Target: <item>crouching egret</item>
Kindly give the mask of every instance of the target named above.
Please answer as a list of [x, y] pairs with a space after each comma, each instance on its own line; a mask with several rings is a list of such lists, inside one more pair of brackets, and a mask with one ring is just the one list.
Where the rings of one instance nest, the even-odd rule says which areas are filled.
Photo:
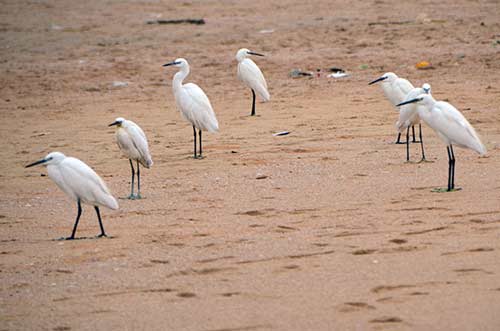
[[[149, 150], [148, 143], [146, 136], [142, 129], [137, 124], [132, 121], [119, 117], [112, 123], [108, 126], [117, 126], [116, 137], [118, 146], [126, 157], [129, 159], [132, 174], [131, 185], [131, 193], [128, 199], [141, 199], [140, 188], [140, 170], [139, 163], [149, 169], [153, 164]], [[135, 172], [133, 164], [133, 161], [136, 161], [137, 171], [137, 194], [134, 196], [134, 180]]]
[[399, 107], [407, 104], [416, 103], [423, 107], [418, 107], [418, 114], [421, 119], [433, 129], [447, 146], [449, 162], [448, 181], [447, 191], [451, 191], [455, 189], [454, 181], [455, 173], [455, 159], [453, 149], [453, 144], [463, 148], [468, 148], [473, 150], [482, 155], [486, 154], [486, 149], [472, 126], [466, 119], [455, 107], [448, 103], [443, 101], [437, 101], [429, 94], [422, 94], [415, 98], [398, 104]]
[[[201, 88], [197, 85], [193, 83], [182, 84], [183, 80], [189, 75], [190, 70], [188, 62], [184, 58], [179, 58], [174, 61], [163, 65], [164, 66], [174, 66], [181, 69], [174, 75], [172, 87], [176, 102], [178, 108], [185, 119], [190, 122], [193, 128], [194, 140], [194, 158], [202, 158], [202, 131], [215, 132], [219, 131], [219, 125], [209, 99]], [[197, 155], [196, 146], [196, 129], [199, 129], [199, 155]]]
[[[399, 133], [402, 133], [405, 128], [406, 130], [406, 134], [407, 142], [406, 140], [407, 161], [409, 161], [409, 131], [410, 127], [414, 128], [414, 126], [418, 124], [419, 128], [419, 135], [421, 147], [422, 157], [421, 161], [425, 161], [425, 155], [423, 143], [422, 133], [422, 129], [417, 109], [419, 106], [414, 103], [413, 103], [402, 106], [400, 109], [399, 118], [396, 124], [396, 127]], [[413, 99], [422, 94], [430, 94], [431, 88], [430, 84], [424, 83], [421, 88], [419, 87], [413, 89], [406, 95], [405, 100], [406, 101]]]
[[[370, 82], [369, 86], [378, 82], [382, 82], [381, 85], [383, 91], [386, 97], [394, 107], [399, 103], [404, 101], [406, 96], [414, 87], [408, 80], [399, 77], [395, 74], [391, 72], [387, 72], [378, 78]], [[399, 133], [397, 139], [396, 144], [402, 144], [400, 141], [401, 133]], [[413, 127], [413, 140], [415, 143], [415, 133]]]
[[249, 57], [250, 55], [263, 56], [262, 54], [256, 53], [249, 50], [245, 48], [241, 48], [237, 53], [236, 58], [238, 62], [237, 73], [238, 78], [243, 82], [243, 84], [250, 88], [252, 92], [252, 107], [251, 116], [255, 116], [255, 110], [256, 92], [264, 102], [268, 102], [270, 99], [270, 94], [269, 94], [266, 81], [259, 67]]
[[100, 215], [99, 206], [103, 206], [115, 210], [119, 207], [117, 202], [110, 192], [103, 180], [87, 165], [78, 159], [71, 157], [67, 157], [63, 154], [59, 152], [52, 152], [42, 159], [26, 166], [26, 168], [41, 164], [45, 165], [49, 176], [57, 185], [64, 192], [73, 199], [77, 201], [78, 212], [71, 236], [64, 239], [69, 240], [74, 239], [80, 217], [82, 212], [81, 203], [89, 204], [94, 206], [99, 222], [101, 232], [97, 237], [102, 237], [106, 236]]

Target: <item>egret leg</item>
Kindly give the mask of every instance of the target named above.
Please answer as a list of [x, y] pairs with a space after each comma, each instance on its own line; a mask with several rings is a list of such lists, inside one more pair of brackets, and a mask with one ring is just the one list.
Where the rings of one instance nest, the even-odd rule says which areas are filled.
[[133, 163], [131, 159], [129, 159], [130, 164], [131, 168], [132, 175], [131, 182], [131, 192], [129, 196], [126, 198], [131, 199], [135, 199], [134, 190], [134, 186], [135, 170], [133, 166]]
[[202, 130], [199, 130], [199, 152], [200, 150], [199, 154], [199, 158], [202, 158]]
[[194, 156], [195, 160], [197, 158], [197, 154], [196, 141], [197, 140], [196, 129], [194, 125], [193, 126], [194, 142]]
[[101, 231], [101, 233], [96, 237], [107, 237], [106, 233], [105, 233], [101, 218], [99, 208], [100, 207], [96, 206], [94, 207], [97, 215]]
[[455, 160], [453, 148], [451, 144], [449, 145], [452, 159], [451, 176], [451, 189], [454, 190], [455, 188], [454, 182], [455, 172]]
[[68, 240], [73, 240], [75, 236], [77, 228], [82, 211], [81, 204], [80, 200], [79, 199], [77, 200], [78, 212], [77, 217], [73, 228], [71, 236], [67, 238], [64, 239]]
[[136, 163], [137, 167], [137, 176], [138, 188], [138, 192], [136, 196], [135, 197], [136, 199], [140, 199], [142, 198], [140, 192], [140, 169], [139, 162], [137, 159]]
[[255, 93], [253, 89], [251, 89], [252, 93], [252, 109], [251, 116], [254, 116], [255, 114], [255, 107], [256, 97]]
[[416, 141], [415, 132], [415, 128], [416, 127], [412, 126], [412, 135], [413, 139], [412, 142], [415, 143]]
[[451, 145], [446, 147], [448, 148], [447, 149], [449, 161], [449, 168], [448, 175], [449, 173], [448, 180], [448, 191], [451, 191], [453, 187], [452, 186], [452, 177], [453, 157], [450, 149]]
[[406, 142], [406, 161], [408, 162], [410, 161], [409, 152], [409, 131], [410, 127], [407, 128], [406, 139], [407, 139]]
[[401, 135], [401, 133], [398, 133], [397, 139], [395, 143], [396, 144], [402, 144], [405, 143], [400, 141]]
[[421, 124], [419, 124], [419, 135], [421, 147], [422, 154], [422, 158], [421, 161], [426, 161], [424, 149], [422, 134], [422, 131]]

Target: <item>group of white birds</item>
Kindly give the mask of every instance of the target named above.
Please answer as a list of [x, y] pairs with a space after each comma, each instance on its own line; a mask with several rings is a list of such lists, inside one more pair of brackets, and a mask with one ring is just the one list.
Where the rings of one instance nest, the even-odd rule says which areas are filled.
[[422, 137], [421, 120], [433, 129], [446, 145], [447, 149], [449, 162], [448, 173], [448, 183], [446, 191], [451, 191], [455, 190], [455, 158], [453, 150], [453, 145], [474, 150], [482, 156], [486, 154], [486, 148], [472, 126], [462, 114], [462, 113], [449, 103], [444, 101], [437, 101], [432, 97], [430, 85], [426, 83], [420, 88], [415, 88], [408, 80], [399, 77], [391, 72], [389, 72], [370, 82], [369, 85], [379, 82], [385, 95], [395, 107], [401, 107], [399, 110], [399, 118], [396, 123], [396, 127], [399, 133], [396, 143], [401, 143], [400, 140], [401, 133], [406, 129], [407, 162], [409, 159], [409, 131], [411, 126], [413, 133], [413, 142], [417, 142], [415, 138], [414, 126], [419, 124], [419, 135], [422, 153], [422, 161], [425, 161], [425, 156]]
[[[419, 125], [419, 134], [422, 151], [422, 160], [425, 160], [420, 120], [422, 120], [435, 130], [440, 138], [446, 143], [449, 157], [449, 168], [448, 191], [454, 190], [454, 169], [455, 161], [452, 144], [472, 149], [483, 155], [487, 152], [473, 128], [460, 112], [447, 102], [433, 100], [430, 85], [425, 84], [420, 88], [414, 88], [410, 82], [392, 73], [387, 73], [370, 83], [382, 82], [382, 88], [386, 96], [395, 107], [401, 107], [397, 127], [399, 132], [397, 143], [400, 143], [400, 135], [406, 128], [407, 160], [409, 160], [409, 128], [413, 127], [413, 141], [416, 143], [414, 125]], [[78, 213], [71, 236], [63, 239], [74, 239], [78, 224], [82, 211], [81, 203], [94, 206], [98, 219], [101, 232], [98, 237], [106, 236], [98, 207], [103, 206], [114, 210], [118, 209], [118, 204], [102, 179], [85, 163], [73, 157], [67, 157], [59, 152], [52, 152], [42, 159], [26, 166], [31, 167], [42, 163], [46, 166], [49, 177], [69, 196], [77, 202]], [[176, 66], [180, 70], [174, 75], [172, 87], [177, 107], [183, 116], [193, 126], [194, 144], [194, 159], [202, 158], [202, 131], [217, 132], [220, 127], [208, 97], [198, 85], [191, 83], [183, 84], [184, 79], [189, 75], [190, 70], [188, 62], [184, 58], [179, 58], [163, 66]], [[153, 164], [145, 133], [137, 124], [132, 121], [120, 117], [108, 126], [117, 126], [116, 137], [119, 148], [129, 160], [132, 174], [130, 199], [140, 199], [140, 165], [149, 169]], [[263, 55], [244, 48], [237, 52], [236, 57], [238, 64], [237, 76], [252, 92], [252, 103], [251, 116], [255, 115], [256, 93], [265, 102], [270, 100], [266, 81], [260, 69], [248, 56], [254, 55], [259, 56]], [[137, 175], [137, 193], [134, 194], [134, 181]], [[199, 153], [197, 149], [197, 137], [199, 142]]]
[[[46, 166], [49, 177], [69, 196], [76, 201], [78, 210], [77, 215], [71, 236], [63, 239], [70, 240], [74, 239], [82, 210], [82, 203], [94, 206], [98, 219], [101, 231], [98, 237], [106, 236], [100, 214], [99, 206], [103, 206], [114, 210], [118, 209], [118, 203], [102, 179], [97, 175], [93, 169], [80, 160], [72, 157], [67, 157], [59, 152], [52, 152], [42, 159], [26, 166], [30, 167], [41, 164]], [[194, 136], [194, 159], [202, 159], [202, 131], [215, 132], [219, 130], [218, 122], [208, 97], [198, 85], [191, 83], [183, 84], [184, 79], [189, 75], [190, 70], [188, 62], [184, 58], [179, 58], [163, 66], [176, 66], [180, 69], [174, 76], [172, 86], [176, 104], [183, 117], [192, 125]], [[137, 124], [132, 121], [120, 117], [108, 126], [117, 126], [116, 139], [119, 147], [123, 153], [129, 160], [132, 174], [131, 183], [131, 192], [127, 199], [141, 199], [140, 186], [140, 164], [149, 169], [153, 164], [146, 136], [144, 132]], [[255, 106], [256, 92], [265, 103], [270, 100], [266, 81], [260, 69], [248, 56], [254, 55], [259, 56], [264, 56], [244, 48], [237, 52], [238, 69], [237, 74], [242, 83], [251, 89], [253, 98], [251, 116], [255, 116]], [[134, 181], [137, 175], [137, 193], [134, 194]], [[197, 153], [197, 133], [198, 129], [199, 145], [199, 153]], [[134, 160], [137, 166], [134, 170]]]

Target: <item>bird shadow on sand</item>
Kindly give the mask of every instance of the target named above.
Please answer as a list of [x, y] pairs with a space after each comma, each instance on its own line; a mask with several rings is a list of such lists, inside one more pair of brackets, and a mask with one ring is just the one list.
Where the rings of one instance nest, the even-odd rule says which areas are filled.
[[58, 241], [56, 242], [63, 241], [70, 241], [89, 240], [110, 239], [114, 239], [118, 237], [115, 236], [86, 236], [82, 237], [76, 237], [72, 239], [66, 238], [68, 237], [63, 237], [52, 239], [50, 240], [53, 241]]

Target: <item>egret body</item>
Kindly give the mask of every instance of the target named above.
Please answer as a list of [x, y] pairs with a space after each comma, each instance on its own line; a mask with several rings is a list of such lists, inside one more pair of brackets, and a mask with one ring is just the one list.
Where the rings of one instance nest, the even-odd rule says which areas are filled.
[[[117, 143], [122, 152], [129, 160], [132, 174], [131, 185], [131, 191], [129, 199], [141, 199], [140, 188], [140, 168], [139, 163], [143, 165], [144, 167], [149, 168], [153, 165], [153, 162], [149, 151], [148, 142], [145, 134], [141, 128], [137, 124], [132, 121], [120, 117], [108, 126], [117, 126], [116, 137]], [[135, 172], [133, 164], [133, 160], [136, 162], [137, 176], [137, 194], [134, 196], [134, 182]]]
[[[396, 127], [399, 133], [402, 133], [406, 128], [406, 135], [407, 139], [406, 143], [407, 157], [407, 161], [409, 161], [409, 131], [410, 127], [414, 128], [413, 127], [418, 124], [419, 128], [419, 135], [421, 147], [422, 157], [421, 161], [425, 161], [425, 155], [423, 143], [422, 133], [422, 129], [420, 121], [420, 117], [418, 115], [418, 107], [422, 107], [415, 103], [411, 103], [403, 106], [400, 109], [399, 118], [396, 124]], [[422, 94], [430, 94], [431, 90], [431, 86], [426, 83], [419, 87], [413, 89], [405, 96], [405, 101], [413, 99]]]
[[67, 157], [63, 154], [59, 152], [52, 152], [42, 159], [26, 166], [31, 167], [40, 164], [46, 165], [49, 177], [57, 184], [57, 186], [69, 196], [77, 202], [78, 212], [71, 236], [65, 239], [69, 240], [74, 239], [79, 220], [82, 212], [81, 203], [88, 204], [94, 206], [99, 222], [101, 232], [98, 237], [106, 236], [100, 215], [99, 206], [103, 206], [114, 210], [118, 209], [118, 203], [112, 195], [103, 180], [87, 165], [78, 159], [71, 157]]
[[479, 137], [474, 129], [464, 116], [452, 105], [443, 101], [437, 101], [429, 94], [422, 94], [415, 98], [401, 103], [396, 106], [402, 106], [407, 104], [416, 103], [421, 107], [417, 107], [419, 117], [428, 125], [432, 128], [446, 145], [449, 159], [448, 184], [447, 191], [451, 191], [455, 189], [454, 181], [455, 169], [455, 159], [453, 149], [453, 145], [474, 150], [481, 155], [486, 154], [486, 149]]
[[[406, 96], [414, 87], [408, 80], [399, 77], [395, 74], [391, 72], [387, 72], [378, 78], [370, 82], [369, 86], [378, 82], [382, 82], [381, 85], [383, 91], [386, 97], [390, 102], [394, 106], [404, 101]], [[396, 144], [400, 144], [401, 133], [399, 133], [397, 139]], [[413, 139], [415, 142], [415, 137], [414, 128], [413, 129]]]
[[[202, 158], [202, 131], [217, 132], [219, 128], [218, 122], [210, 102], [203, 90], [197, 85], [192, 83], [182, 84], [183, 80], [189, 75], [190, 70], [188, 62], [184, 58], [179, 58], [162, 66], [174, 66], [179, 68], [179, 71], [174, 75], [172, 87], [176, 102], [176, 104], [182, 115], [193, 126], [194, 142], [194, 158]], [[198, 129], [199, 139], [199, 153], [197, 156], [196, 143], [196, 129]]]
[[255, 116], [255, 110], [256, 92], [263, 101], [266, 102], [270, 101], [270, 94], [269, 94], [266, 81], [260, 69], [253, 60], [249, 58], [250, 55], [261, 56], [265, 56], [259, 53], [253, 52], [245, 48], [241, 48], [237, 53], [236, 58], [238, 62], [237, 75], [240, 81], [245, 85], [252, 90], [252, 107], [251, 116]]

